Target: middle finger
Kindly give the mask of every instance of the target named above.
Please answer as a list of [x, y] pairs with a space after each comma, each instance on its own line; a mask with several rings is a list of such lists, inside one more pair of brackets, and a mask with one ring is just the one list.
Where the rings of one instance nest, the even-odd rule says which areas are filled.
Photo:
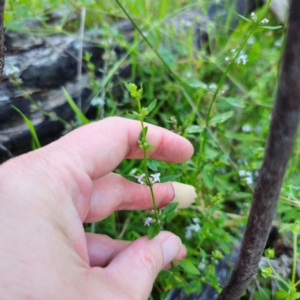
[[[149, 187], [141, 184], [137, 184], [127, 180], [120, 175], [114, 173], [110, 173], [105, 176], [93, 182], [93, 190], [91, 198], [89, 210], [86, 217], [85, 222], [95, 222], [105, 218], [115, 211], [120, 210], [141, 210], [152, 209], [153, 207], [151, 195]], [[175, 194], [171, 182], [156, 184], [153, 187], [157, 207], [161, 207], [166, 205], [174, 199]]]

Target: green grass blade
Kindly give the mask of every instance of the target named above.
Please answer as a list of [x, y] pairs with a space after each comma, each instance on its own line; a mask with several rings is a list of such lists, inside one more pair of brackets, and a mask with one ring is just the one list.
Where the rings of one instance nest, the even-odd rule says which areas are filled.
[[27, 125], [29, 129], [33, 139], [32, 142], [32, 146], [33, 150], [36, 149], [41, 148], [41, 146], [35, 129], [33, 124], [32, 123], [18, 108], [13, 105], [11, 106], [20, 114]]
[[63, 86], [62, 89], [62, 90], [67, 101], [70, 106], [75, 113], [77, 117], [81, 120], [83, 124], [89, 124], [90, 122], [91, 121], [87, 118], [85, 116], [81, 111], [72, 98]]

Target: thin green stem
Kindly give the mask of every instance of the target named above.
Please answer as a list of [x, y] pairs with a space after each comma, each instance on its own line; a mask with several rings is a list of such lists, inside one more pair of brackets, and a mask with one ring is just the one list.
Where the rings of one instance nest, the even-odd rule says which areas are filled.
[[[39, 111], [44, 115], [50, 118], [52, 117], [52, 114], [44, 110], [29, 94], [23, 90], [19, 84], [15, 81], [15, 80], [11, 83], [16, 86], [18, 90], [22, 93], [23, 97], [25, 98], [33, 104], [37, 109]], [[65, 125], [70, 125], [69, 122], [68, 122], [56, 115], [55, 118], [58, 122], [59, 121]]]
[[300, 280], [298, 280], [295, 284], [294, 286], [296, 287], [300, 284]]
[[243, 42], [236, 54], [233, 61], [231, 61], [222, 76], [213, 95], [212, 99], [209, 106], [208, 111], [206, 115], [205, 127], [203, 133], [203, 140], [200, 147], [200, 158], [202, 158], [202, 162], [200, 167], [199, 170], [201, 172], [205, 164], [204, 156], [205, 148], [207, 141], [208, 129], [210, 118], [211, 111], [218, 94], [229, 71], [238, 58], [241, 52], [249, 39], [256, 29], [260, 26], [262, 18], [266, 13], [270, 4], [271, 4], [272, 0], [269, 0], [266, 5], [261, 15], [260, 16], [253, 25], [249, 33]]
[[292, 278], [292, 283], [293, 287], [295, 283], [296, 270], [297, 258], [297, 234], [295, 233], [293, 233], [293, 261]]
[[[141, 112], [141, 105], [140, 98], [136, 98], [138, 105], [138, 110], [140, 114]], [[144, 129], [143, 123], [143, 119], [142, 121], [141, 119], [142, 129]]]
[[92, 223], [90, 231], [91, 233], [95, 233], [96, 231], [96, 222], [95, 222], [93, 223]]
[[279, 276], [279, 275], [275, 270], [271, 264], [269, 258], [268, 260], [268, 264], [272, 271], [274, 275], [269, 276], [273, 278], [274, 278], [279, 281], [280, 281], [285, 285], [288, 287], [290, 286]]
[[147, 38], [136, 24], [135, 22], [127, 12], [120, 2], [118, 1], [120, 0], [116, 0], [117, 3], [126, 16], [132, 23], [136, 30], [137, 30], [144, 40], [152, 50], [157, 56], [160, 60], [164, 66], [177, 81], [183, 86], [185, 86], [185, 84], [180, 78], [180, 77], [175, 74], [168, 65], [163, 58], [159, 53], [152, 45]]
[[212, 109], [213, 105], [222, 86], [225, 79], [226, 78], [229, 71], [239, 56], [242, 50], [252, 34], [256, 28], [256, 26], [253, 26], [246, 38], [243, 42], [242, 45], [237, 52], [232, 62], [230, 62], [224, 73], [223, 73], [221, 78], [214, 93], [208, 109], [208, 111], [206, 115], [205, 126], [203, 134], [203, 140], [201, 144], [200, 151], [200, 155], [203, 159], [203, 161], [201, 165], [200, 170], [201, 171], [204, 166], [204, 159], [203, 155], [205, 151], [205, 147], [207, 142], [207, 136], [210, 118], [210, 116]]
[[153, 185], [151, 183], [149, 174], [147, 166], [147, 157], [145, 149], [144, 151], [144, 162], [145, 172], [147, 179], [148, 185], [150, 189], [151, 195], [153, 206], [155, 213], [156, 219], [158, 222], [159, 218], [158, 212], [157, 208], [154, 193], [153, 189]]
[[269, 277], [281, 282], [283, 284], [288, 288], [286, 289], [290, 289], [290, 285], [286, 282], [278, 275], [279, 276], [270, 275]]
[[[143, 147], [143, 156], [144, 166], [144, 170], [146, 177], [147, 183], [150, 189], [153, 206], [153, 208], [155, 212], [156, 219], [158, 222], [159, 218], [158, 212], [157, 208], [154, 193], [153, 189], [153, 185], [151, 183], [149, 174], [147, 166], [147, 152]], [[142, 119], [141, 122], [142, 130], [143, 140], [146, 140], [146, 137], [144, 129], [144, 124]]]
[[[155, 212], [156, 219], [158, 222], [159, 218], [159, 217], [155, 199], [153, 188], [153, 186], [151, 182], [147, 166], [147, 152], [145, 148], [143, 147], [143, 153], [144, 169], [144, 173], [145, 171], [147, 185], [148, 185], [150, 189], [153, 206], [153, 208]], [[142, 118], [141, 117], [140, 121], [142, 129], [142, 140], [145, 141], [146, 141], [146, 136], [144, 123]], [[138, 105], [138, 110], [141, 115], [142, 113], [141, 102], [139, 97], [136, 97], [136, 98]]]

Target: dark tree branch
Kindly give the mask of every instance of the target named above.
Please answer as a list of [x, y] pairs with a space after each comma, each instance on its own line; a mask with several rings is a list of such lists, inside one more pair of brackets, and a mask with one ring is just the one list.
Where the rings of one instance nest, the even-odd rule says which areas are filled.
[[285, 49], [283, 54], [281, 71], [275, 105], [273, 110], [269, 136], [263, 164], [260, 170], [258, 180], [253, 197], [253, 201], [238, 260], [231, 276], [217, 300], [235, 300], [239, 299], [257, 271], [258, 265], [264, 249], [276, 208], [284, 175], [296, 136], [300, 115], [300, 0], [292, 0], [291, 2], [288, 23], [288, 30], [286, 40]]
[[3, 75], [4, 61], [4, 29], [5, 31], [4, 24], [4, 14], [5, 0], [0, 0], [0, 90], [1, 88], [1, 84]]

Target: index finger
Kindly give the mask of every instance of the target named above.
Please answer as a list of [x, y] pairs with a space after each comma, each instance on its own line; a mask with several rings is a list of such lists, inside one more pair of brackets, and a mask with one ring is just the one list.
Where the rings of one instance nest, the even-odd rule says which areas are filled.
[[[121, 162], [124, 158], [139, 159], [143, 157], [143, 153], [137, 142], [139, 138], [141, 130], [141, 126], [140, 122], [118, 117], [111, 117], [106, 119], [84, 126], [74, 131], [57, 141], [57, 146], [63, 154], [64, 152], [62, 164], [65, 164], [68, 160], [71, 165], [76, 165], [76, 169], [84, 172], [89, 175], [92, 180], [96, 179], [114, 170]], [[189, 141], [182, 137], [170, 131], [154, 125], [146, 124], [148, 128], [147, 138], [154, 150], [148, 153], [148, 156], [158, 160], [176, 163], [184, 162], [192, 156], [193, 152], [193, 147]]]

